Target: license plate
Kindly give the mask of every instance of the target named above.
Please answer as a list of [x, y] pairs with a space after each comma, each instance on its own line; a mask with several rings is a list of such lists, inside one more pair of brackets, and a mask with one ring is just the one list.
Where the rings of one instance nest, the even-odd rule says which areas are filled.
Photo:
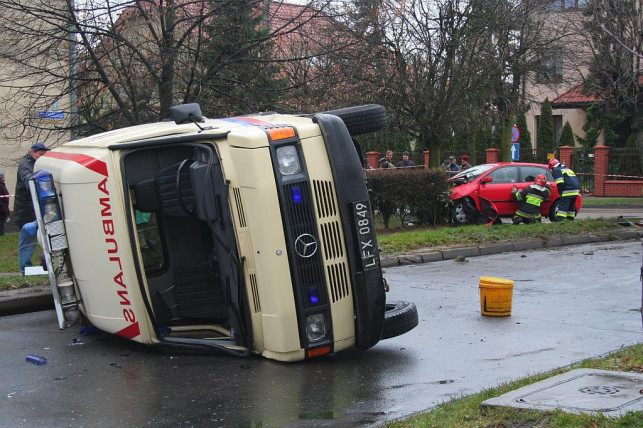
[[359, 252], [364, 272], [378, 267], [378, 251], [375, 236], [375, 228], [371, 209], [370, 205], [370, 201], [352, 202], [353, 215], [358, 244], [359, 244]]

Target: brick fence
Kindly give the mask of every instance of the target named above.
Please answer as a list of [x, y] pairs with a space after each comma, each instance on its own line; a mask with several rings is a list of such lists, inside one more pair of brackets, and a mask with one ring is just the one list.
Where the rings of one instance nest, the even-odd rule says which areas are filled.
[[[594, 146], [594, 195], [604, 197], [643, 197], [643, 180], [608, 180], [608, 170], [609, 146]], [[559, 149], [559, 160], [567, 165], [571, 165], [574, 151], [574, 148], [570, 146], [561, 146]], [[496, 148], [490, 148], [486, 150], [486, 163], [495, 163], [501, 161], [501, 150]], [[367, 152], [368, 165], [374, 168], [378, 168], [379, 152]], [[428, 169], [430, 154], [430, 150], [423, 150], [424, 169]]]

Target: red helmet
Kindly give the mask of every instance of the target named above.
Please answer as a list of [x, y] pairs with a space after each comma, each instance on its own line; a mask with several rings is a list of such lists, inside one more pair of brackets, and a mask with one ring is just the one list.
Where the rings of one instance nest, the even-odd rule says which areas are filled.
[[543, 174], [541, 174], [537, 176], [534, 183], [541, 186], [545, 186], [547, 182], [546, 176]]
[[551, 159], [550, 159], [548, 163], [548, 167], [550, 170], [560, 165], [560, 163], [557, 159], [553, 158]]

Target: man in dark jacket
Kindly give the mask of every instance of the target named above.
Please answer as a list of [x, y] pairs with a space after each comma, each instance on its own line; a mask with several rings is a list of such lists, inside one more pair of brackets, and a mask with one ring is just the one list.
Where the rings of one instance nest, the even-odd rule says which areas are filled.
[[448, 164], [446, 168], [446, 169], [449, 173], [449, 174], [453, 175], [457, 174], [460, 170], [460, 168], [457, 163], [455, 156], [450, 156], [448, 159]]
[[24, 276], [26, 266], [32, 266], [31, 262], [37, 241], [35, 234], [33, 233], [34, 227], [33, 223], [36, 219], [33, 204], [29, 187], [29, 181], [32, 177], [36, 160], [43, 155], [49, 150], [43, 143], [36, 143], [31, 146], [30, 152], [23, 158], [18, 167], [14, 204], [13, 221], [20, 229], [18, 252], [21, 272]]
[[5, 226], [10, 214], [9, 205], [9, 192], [7, 188], [5, 183], [6, 179], [4, 172], [0, 172], [0, 236], [5, 235]]
[[580, 192], [580, 181], [573, 171], [562, 164], [555, 158], [548, 161], [548, 166], [551, 171], [556, 184], [560, 196], [560, 200], [556, 217], [556, 221], [560, 221], [565, 219], [574, 221], [576, 212], [575, 205]]
[[403, 154], [403, 156], [402, 160], [398, 162], [398, 163], [394, 166], [398, 168], [402, 168], [415, 167], [416, 166], [414, 162], [410, 160], [410, 156], [409, 152], [405, 151]]

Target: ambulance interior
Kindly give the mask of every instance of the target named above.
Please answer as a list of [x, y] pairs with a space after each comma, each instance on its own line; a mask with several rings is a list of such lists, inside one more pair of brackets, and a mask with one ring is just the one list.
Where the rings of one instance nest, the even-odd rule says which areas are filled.
[[239, 352], [238, 348], [248, 348], [252, 344], [243, 281], [243, 267], [238, 257], [233, 225], [228, 204], [227, 186], [213, 145], [202, 142], [185, 143], [133, 149], [125, 153], [122, 160], [124, 178], [131, 203], [131, 227], [137, 237], [133, 243], [140, 255], [139, 274], [145, 277], [140, 283], [147, 285], [147, 295], [159, 337], [167, 344], [179, 343], [183, 346], [188, 342], [196, 347], [222, 347], [235, 353]]

